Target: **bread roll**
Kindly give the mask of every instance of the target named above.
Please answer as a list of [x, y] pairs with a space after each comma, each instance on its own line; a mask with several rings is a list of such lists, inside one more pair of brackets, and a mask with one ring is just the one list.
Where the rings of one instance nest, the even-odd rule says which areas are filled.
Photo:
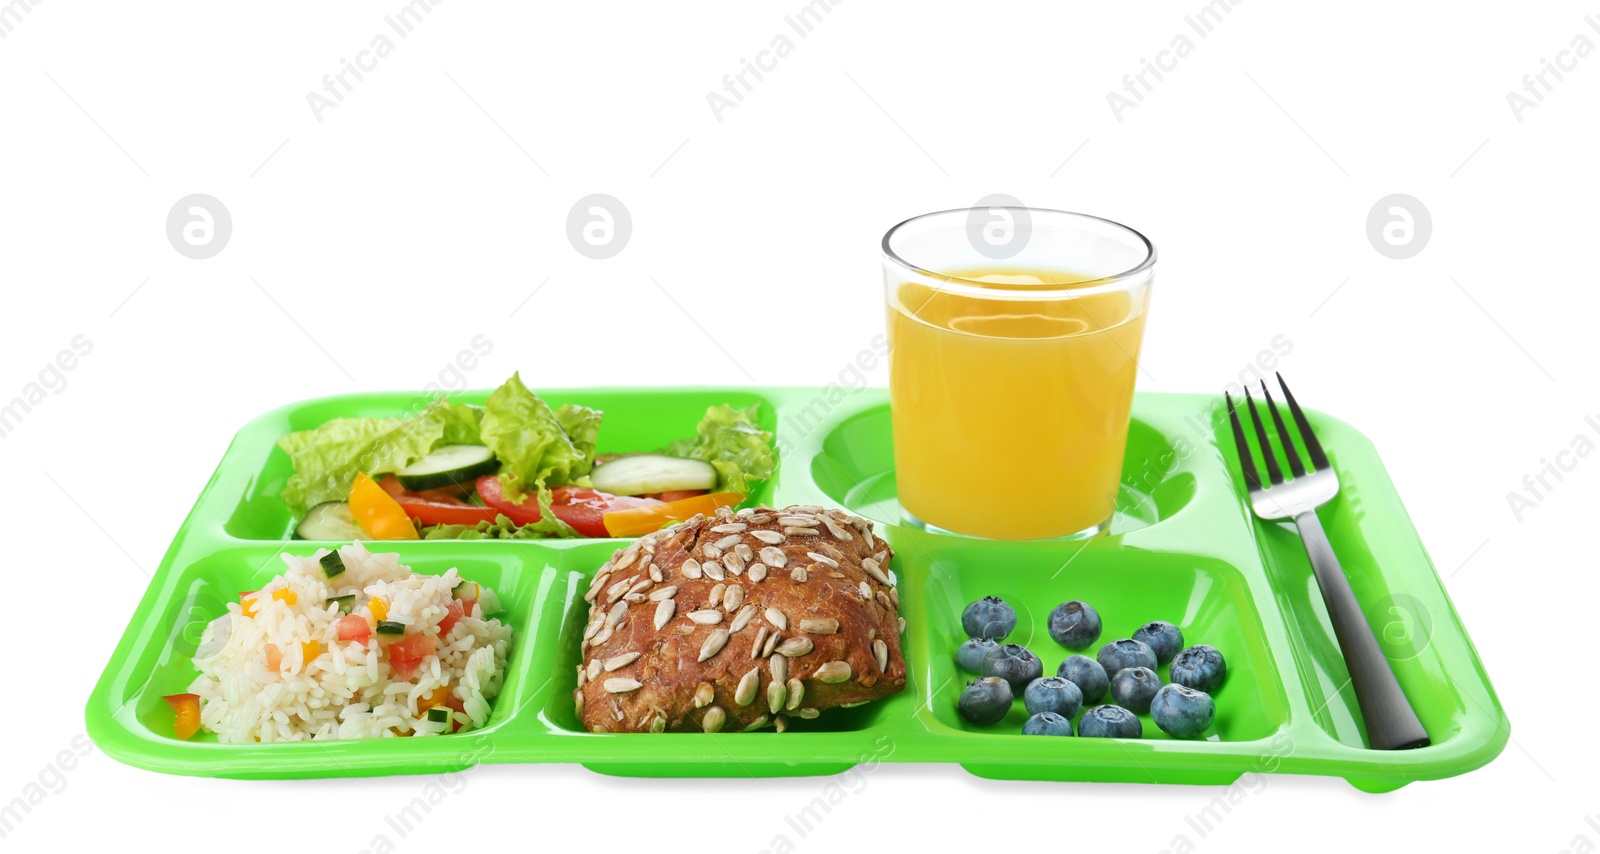
[[888, 570], [892, 551], [864, 519], [814, 506], [792, 506], [781, 510], [763, 507], [696, 518], [652, 534], [616, 554], [596, 573], [585, 598], [592, 604], [583, 637], [575, 702], [582, 725], [594, 732], [741, 731], [773, 727], [783, 732], [791, 718], [811, 719], [832, 707], [856, 705], [903, 691], [907, 673], [901, 647], [899, 596]]

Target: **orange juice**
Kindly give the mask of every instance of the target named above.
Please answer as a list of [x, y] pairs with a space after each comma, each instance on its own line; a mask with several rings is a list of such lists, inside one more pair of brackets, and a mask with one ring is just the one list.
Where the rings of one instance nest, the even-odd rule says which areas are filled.
[[[982, 284], [978, 295], [923, 282], [905, 282], [890, 289], [888, 328], [892, 347], [890, 384], [899, 500], [906, 511], [927, 524], [963, 534], [1006, 539], [1032, 539], [1068, 536], [1108, 523], [1113, 513], [1122, 465], [1148, 292], [1098, 288], [1087, 277], [1061, 271], [990, 269], [947, 273], [957, 278]], [[1083, 283], [1076, 295], [1072, 283]]]

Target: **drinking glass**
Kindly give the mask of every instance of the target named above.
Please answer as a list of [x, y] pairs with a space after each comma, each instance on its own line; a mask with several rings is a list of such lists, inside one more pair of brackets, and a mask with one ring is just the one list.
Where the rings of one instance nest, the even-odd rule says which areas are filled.
[[1152, 242], [1130, 227], [1085, 214], [1007, 206], [942, 211], [907, 219], [884, 234], [882, 248], [890, 346], [890, 390], [898, 498], [909, 524], [939, 532], [1012, 540], [1090, 536], [1107, 530], [1114, 513], [1156, 255]]

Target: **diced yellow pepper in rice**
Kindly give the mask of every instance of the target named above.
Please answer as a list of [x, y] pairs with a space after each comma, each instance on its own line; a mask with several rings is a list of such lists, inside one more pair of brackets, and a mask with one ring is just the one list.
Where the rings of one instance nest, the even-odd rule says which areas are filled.
[[386, 601], [381, 597], [374, 597], [369, 600], [368, 607], [374, 621], [383, 621], [388, 619], [388, 606]]
[[273, 592], [272, 598], [279, 601], [283, 601], [286, 605], [293, 606], [297, 603], [297, 594], [291, 588], [281, 588]]
[[417, 708], [419, 715], [423, 715], [430, 709], [444, 704], [450, 694], [449, 686], [440, 686], [431, 692], [417, 700]]

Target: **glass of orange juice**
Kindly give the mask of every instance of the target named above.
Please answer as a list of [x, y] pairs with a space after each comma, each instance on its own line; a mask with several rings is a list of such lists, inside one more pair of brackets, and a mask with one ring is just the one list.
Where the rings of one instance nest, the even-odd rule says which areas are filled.
[[989, 538], [1018, 540], [1089, 536], [1107, 531], [1115, 509], [1155, 259], [1154, 245], [1139, 232], [1117, 223], [1084, 214], [1006, 206], [943, 211], [912, 218], [889, 229], [882, 242], [890, 345], [890, 389], [898, 499], [909, 522], [928, 530]]

